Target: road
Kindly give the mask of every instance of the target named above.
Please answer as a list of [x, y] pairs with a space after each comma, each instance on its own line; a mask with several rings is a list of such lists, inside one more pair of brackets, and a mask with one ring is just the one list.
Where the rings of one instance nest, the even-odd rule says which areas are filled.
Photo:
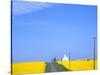
[[46, 64], [46, 68], [45, 72], [57, 72], [66, 71], [70, 71], [63, 66], [63, 65], [56, 63], [48, 63]]

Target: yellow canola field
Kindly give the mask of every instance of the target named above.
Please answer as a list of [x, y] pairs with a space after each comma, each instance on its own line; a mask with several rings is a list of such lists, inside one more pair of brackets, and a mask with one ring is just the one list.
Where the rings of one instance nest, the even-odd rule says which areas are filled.
[[[21, 62], [23, 63], [18, 63], [12, 64], [12, 75], [23, 74], [28, 74], [41, 73], [45, 73], [46, 63], [44, 62]], [[76, 60], [75, 61], [71, 61], [70, 63], [67, 61], [57, 61], [58, 63], [63, 65], [68, 69], [72, 71], [86, 70], [93, 70], [94, 68], [94, 61], [92, 60], [86, 61], [88, 60], [79, 60], [81, 61]], [[95, 65], [96, 67], [97, 69], [97, 60]]]
[[18, 63], [12, 64], [12, 75], [21, 74], [25, 74], [38, 73], [44, 73], [45, 71], [45, 66], [46, 66], [45, 62], [21, 62], [23, 63]]
[[[86, 70], [93, 70], [94, 68], [94, 61], [92, 60], [86, 61], [88, 60], [78, 60], [74, 61], [71, 61], [70, 63], [67, 61], [58, 61], [58, 63], [63, 65], [68, 69], [72, 71]], [[97, 60], [95, 66], [97, 69]]]

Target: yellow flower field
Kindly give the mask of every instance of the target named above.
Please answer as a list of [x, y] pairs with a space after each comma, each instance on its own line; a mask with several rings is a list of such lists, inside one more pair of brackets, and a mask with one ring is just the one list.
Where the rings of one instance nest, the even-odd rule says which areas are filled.
[[[94, 61], [92, 60], [86, 61], [88, 60], [78, 60], [76, 61], [72, 61], [69, 63], [68, 61], [58, 61], [58, 63], [63, 65], [68, 69], [72, 70], [72, 71], [85, 70], [93, 70], [94, 68]], [[95, 68], [97, 64], [97, 60], [95, 66]], [[70, 67], [69, 65], [70, 64]]]
[[[12, 64], [12, 75], [23, 74], [28, 74], [41, 73], [45, 73], [46, 65], [46, 63], [44, 62], [21, 62], [23, 63], [18, 63]], [[68, 69], [72, 71], [86, 70], [93, 70], [94, 68], [93, 69], [94, 64], [92, 63], [95, 61], [91, 60], [87, 61], [88, 60], [79, 60], [81, 61], [75, 60], [77, 61], [71, 61], [70, 65], [69, 67], [69, 62], [67, 61], [58, 61], [57, 63], [61, 64]], [[96, 64], [97, 66], [97, 63]]]
[[12, 64], [12, 75], [21, 74], [27, 73], [25, 74], [30, 73], [44, 73], [45, 71], [45, 66], [46, 66], [45, 62], [22, 62], [24, 63], [20, 63]]

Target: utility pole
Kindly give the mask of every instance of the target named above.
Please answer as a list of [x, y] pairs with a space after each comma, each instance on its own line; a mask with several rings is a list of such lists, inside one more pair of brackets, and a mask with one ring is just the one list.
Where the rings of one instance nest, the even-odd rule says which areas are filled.
[[96, 37], [93, 37], [93, 41], [94, 45], [93, 50], [93, 57], [94, 55], [93, 60], [93, 64], [94, 64], [93, 68], [95, 71], [96, 67]]
[[69, 68], [71, 71], [71, 57], [69, 52]]

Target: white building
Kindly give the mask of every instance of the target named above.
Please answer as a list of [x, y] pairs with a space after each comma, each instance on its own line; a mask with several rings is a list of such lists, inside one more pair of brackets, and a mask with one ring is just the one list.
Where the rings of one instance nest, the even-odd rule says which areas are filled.
[[66, 55], [65, 53], [62, 59], [62, 61], [69, 61], [69, 59]]

